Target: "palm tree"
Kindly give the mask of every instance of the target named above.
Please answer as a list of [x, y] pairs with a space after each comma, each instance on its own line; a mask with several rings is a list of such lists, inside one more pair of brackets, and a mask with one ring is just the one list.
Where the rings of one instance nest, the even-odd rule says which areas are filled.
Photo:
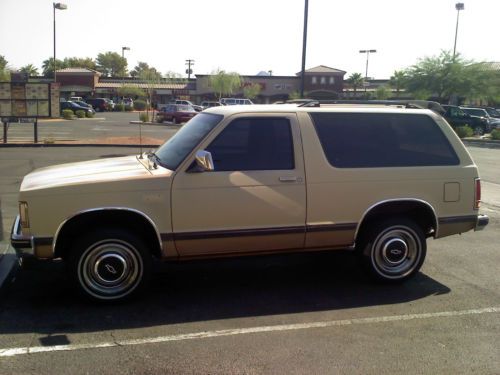
[[393, 76], [391, 76], [389, 84], [396, 89], [396, 95], [399, 96], [399, 94], [400, 90], [404, 87], [406, 78], [406, 73], [403, 71], [394, 71], [394, 72]]
[[27, 66], [21, 67], [19, 71], [23, 73], [27, 73], [29, 77], [30, 76], [38, 76], [39, 74], [37, 68], [32, 64], [28, 64]]
[[361, 73], [352, 73], [347, 80], [347, 81], [352, 87], [354, 91], [354, 96], [356, 96], [356, 94], [357, 88], [361, 87], [363, 84], [364, 83], [364, 79]]

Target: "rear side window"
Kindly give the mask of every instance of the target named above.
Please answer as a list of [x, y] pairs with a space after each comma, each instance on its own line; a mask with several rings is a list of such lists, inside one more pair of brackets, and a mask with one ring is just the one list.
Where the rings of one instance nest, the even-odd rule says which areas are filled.
[[440, 128], [429, 116], [425, 115], [370, 113], [309, 113], [312, 119], [326, 157], [332, 166], [340, 168], [395, 167], [422, 166], [442, 166], [459, 164], [459, 160], [455, 152]]

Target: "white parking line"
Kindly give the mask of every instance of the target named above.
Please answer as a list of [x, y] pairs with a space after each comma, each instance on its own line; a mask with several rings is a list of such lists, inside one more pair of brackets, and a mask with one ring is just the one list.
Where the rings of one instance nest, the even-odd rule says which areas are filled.
[[169, 342], [239, 335], [271, 332], [299, 330], [363, 324], [382, 323], [423, 319], [464, 316], [491, 313], [500, 313], [500, 307], [488, 307], [486, 308], [454, 311], [388, 316], [350, 319], [281, 325], [253, 327], [247, 328], [207, 331], [139, 339], [121, 340], [110, 342], [64, 345], [10, 348], [0, 349], [0, 357], [7, 357], [30, 354], [60, 351], [69, 351], [104, 348]]

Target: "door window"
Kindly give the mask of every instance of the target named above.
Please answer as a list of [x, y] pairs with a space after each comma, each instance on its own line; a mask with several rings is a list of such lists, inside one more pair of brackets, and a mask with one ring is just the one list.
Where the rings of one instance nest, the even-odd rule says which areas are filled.
[[293, 141], [290, 123], [286, 118], [242, 118], [231, 122], [205, 150], [211, 152], [214, 163], [215, 171], [238, 171], [261, 170], [289, 170], [294, 169], [294, 162]]

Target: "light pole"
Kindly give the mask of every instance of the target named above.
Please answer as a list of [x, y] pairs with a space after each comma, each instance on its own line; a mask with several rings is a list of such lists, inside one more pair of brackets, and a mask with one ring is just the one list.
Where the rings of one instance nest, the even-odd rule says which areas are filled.
[[303, 39], [302, 61], [301, 72], [300, 96], [302, 98], [304, 97], [304, 93], [305, 73], [306, 49], [307, 39], [307, 33], [308, 11], [308, 0], [305, 0], [304, 17]]
[[189, 66], [188, 67], [188, 69], [186, 69], [186, 74], [188, 74], [188, 82], [190, 79], [190, 75], [191, 77], [192, 71], [191, 66], [193, 66], [195, 62], [193, 59], [189, 59], [185, 60], [185, 65]]
[[130, 51], [130, 47], [122, 47], [122, 58], [124, 58], [124, 52], [125, 50]]
[[464, 3], [457, 3], [456, 2], [455, 7], [457, 11], [457, 16], [456, 27], [454, 43], [453, 54], [453, 61], [455, 60], [456, 52], [456, 47], [458, 30], [459, 20], [459, 16], [460, 10], [464, 10]]
[[365, 93], [366, 95], [367, 87], [368, 69], [369, 61], [369, 57], [370, 53], [374, 53], [378, 52], [374, 49], [370, 49], [372, 50], [359, 50], [359, 53], [366, 53], [366, 61], [365, 80], [364, 85], [365, 89]]
[[53, 3], [53, 55], [54, 75], [54, 82], [56, 82], [56, 20], [55, 16], [56, 12], [56, 9], [61, 10], [65, 10], [67, 9], [67, 5], [62, 3]]

